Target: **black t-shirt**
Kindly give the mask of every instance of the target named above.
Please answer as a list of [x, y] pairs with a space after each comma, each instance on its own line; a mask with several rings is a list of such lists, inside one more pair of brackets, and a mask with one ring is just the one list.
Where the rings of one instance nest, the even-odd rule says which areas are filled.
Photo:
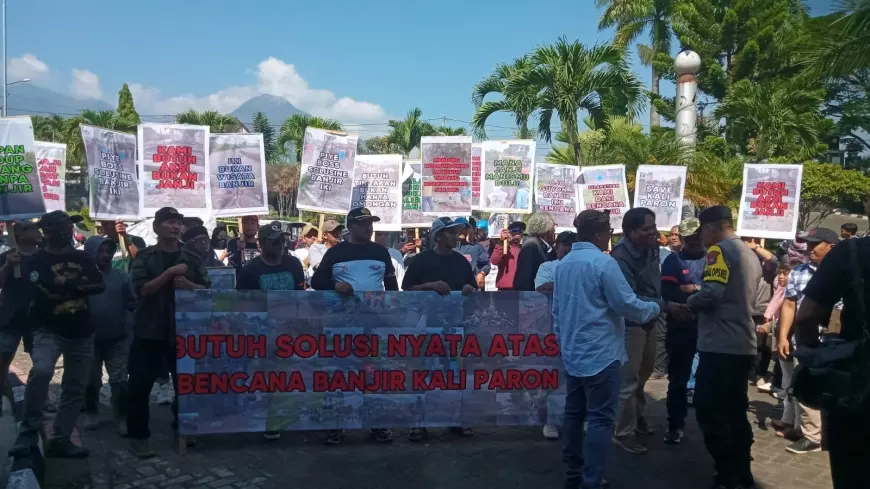
[[282, 255], [280, 264], [272, 266], [263, 261], [262, 256], [258, 256], [243, 266], [238, 272], [237, 289], [242, 290], [304, 290], [305, 277], [302, 266], [298, 259], [292, 256]]
[[415, 257], [406, 270], [401, 289], [408, 292], [412, 287], [431, 282], [442, 281], [448, 284], [453, 291], [461, 291], [466, 283], [477, 289], [476, 279], [466, 258], [460, 253], [453, 251], [448, 255], [441, 255], [433, 250], [426, 250]]
[[[162, 268], [164, 271], [177, 264], [181, 257], [181, 249], [172, 252], [162, 251], [158, 252], [162, 264]], [[175, 288], [173, 282], [170, 282], [163, 287], [162, 288], [159, 293], [163, 295], [163, 300], [168, 304], [174, 304], [175, 298]], [[174, 324], [175, 314], [174, 307], [168, 307], [164, 309], [164, 318], [165, 324]]]
[[228, 242], [227, 246], [228, 260], [229, 265], [238, 268], [260, 255], [257, 242], [245, 242], [245, 247], [240, 251], [238, 247], [238, 240], [235, 239]]
[[[26, 319], [33, 293], [33, 286], [29, 278], [29, 261], [32, 255], [20, 254], [21, 260], [20, 268], [21, 272], [21, 278], [14, 278], [14, 270], [10, 267], [2, 289], [0, 293], [0, 329], [12, 329], [19, 331], [26, 329]], [[0, 255], [0, 267], [5, 266], [8, 250]]]
[[[870, 238], [857, 238], [841, 242], [835, 246], [824, 258], [804, 290], [805, 296], [827, 307], [833, 307], [839, 300], [843, 299], [843, 308], [841, 316], [841, 331], [840, 336], [845, 339], [856, 340], [861, 338], [865, 327], [867, 318], [861, 317], [858, 311], [858, 301], [863, 301], [866, 311], [870, 312]], [[851, 266], [851, 257], [849, 241], [854, 241], [858, 251], [859, 261], [864, 282], [864, 297], [859, 297], [852, 285], [853, 270]]]
[[[88, 336], [94, 333], [93, 325], [89, 320], [88, 303], [87, 296], [104, 292], [105, 287], [102, 274], [89, 254], [78, 250], [69, 250], [62, 253], [52, 253], [43, 249], [38, 251], [31, 257], [27, 271], [29, 280], [34, 286], [33, 300], [30, 312], [30, 318], [35, 328], [44, 328], [50, 332], [66, 338], [79, 338]], [[58, 285], [56, 281], [60, 277], [64, 278], [63, 284]]]

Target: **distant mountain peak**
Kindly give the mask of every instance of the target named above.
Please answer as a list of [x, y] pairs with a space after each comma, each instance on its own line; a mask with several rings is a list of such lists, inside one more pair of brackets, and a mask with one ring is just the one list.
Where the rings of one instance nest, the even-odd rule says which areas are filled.
[[306, 114], [285, 99], [274, 95], [264, 94], [251, 98], [230, 114], [236, 117], [250, 129], [253, 130], [253, 118], [255, 113], [260, 112], [265, 113], [269, 120], [270, 124], [277, 127], [281, 124], [288, 118], [297, 113]]

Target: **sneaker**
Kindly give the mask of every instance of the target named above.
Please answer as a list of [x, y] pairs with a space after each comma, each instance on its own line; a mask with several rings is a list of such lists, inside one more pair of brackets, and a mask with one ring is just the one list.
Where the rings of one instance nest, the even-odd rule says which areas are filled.
[[802, 437], [801, 433], [798, 429], [792, 428], [787, 428], [786, 430], [780, 431], [775, 431], [775, 436], [794, 442], [799, 441]]
[[68, 440], [52, 440], [49, 444], [45, 452], [45, 457], [56, 458], [66, 458], [77, 459], [89, 457], [90, 452], [88, 449], [79, 446]]
[[130, 443], [130, 450], [137, 458], [144, 459], [154, 457], [157, 453], [151, 448], [149, 439], [133, 439]]
[[790, 445], [786, 449], [788, 452], [796, 454], [801, 454], [813, 452], [817, 452], [821, 451], [821, 447], [820, 443], [813, 442], [808, 439], [804, 437]]
[[674, 445], [680, 444], [683, 434], [683, 429], [669, 429], [664, 438], [664, 442], [667, 444]]
[[84, 414], [83, 419], [83, 426], [85, 430], [91, 431], [96, 430], [99, 426], [101, 420], [99, 412], [88, 411]]
[[543, 437], [548, 440], [558, 440], [560, 435], [559, 431], [559, 427], [555, 425], [550, 425], [548, 424], [543, 426]]
[[264, 435], [265, 440], [273, 441], [278, 440], [281, 438], [281, 433], [278, 431], [266, 431], [265, 430]]
[[394, 439], [392, 431], [388, 428], [383, 428], [381, 429], [372, 429], [371, 434], [373, 438], [376, 442], [383, 443], [391, 443]]
[[758, 392], [763, 393], [770, 393], [772, 390], [772, 384], [763, 380], [761, 380], [756, 385]]
[[329, 430], [325, 439], [324, 443], [328, 445], [336, 445], [340, 444], [343, 440], [345, 434], [345, 430]]
[[414, 442], [419, 442], [424, 440], [428, 438], [428, 430], [425, 428], [412, 428], [409, 433], [408, 440]]
[[687, 392], [687, 405], [689, 406], [693, 406], [694, 404], [694, 389], [689, 389]]
[[623, 437], [625, 438], [612, 437], [613, 443], [625, 451], [631, 454], [638, 455], [645, 455], [648, 451], [646, 447], [639, 443], [632, 437]]

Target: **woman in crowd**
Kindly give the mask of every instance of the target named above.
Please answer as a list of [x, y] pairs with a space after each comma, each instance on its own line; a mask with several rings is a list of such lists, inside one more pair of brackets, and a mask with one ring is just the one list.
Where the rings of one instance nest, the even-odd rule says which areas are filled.
[[228, 255], [227, 248], [229, 237], [226, 226], [222, 224], [218, 224], [211, 233], [211, 246], [218, 261], [225, 265], [227, 264]]
[[189, 228], [182, 236], [182, 240], [187, 248], [193, 252], [202, 259], [203, 263], [206, 267], [218, 267], [225, 266], [218, 259], [212, 247], [212, 241], [206, 228], [200, 225]]

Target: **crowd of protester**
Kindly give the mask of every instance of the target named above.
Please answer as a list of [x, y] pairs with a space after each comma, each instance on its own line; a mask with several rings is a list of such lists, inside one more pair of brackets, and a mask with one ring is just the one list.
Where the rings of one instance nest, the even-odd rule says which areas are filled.
[[[294, 243], [280, 222], [261, 223], [255, 215], [241, 218], [238, 238], [230, 238], [225, 225], [209, 231], [198, 218], [186, 217], [169, 206], [154, 213], [155, 246], [148, 246], [121, 222], [99, 222], [99, 233], [87, 239], [73, 233], [81, 217], [58, 211], [47, 213], [37, 222], [21, 221], [8, 230], [15, 234], [16, 247], [0, 255], [0, 360], [7, 371], [21, 341], [33, 364], [27, 383], [20, 440], [41, 429], [50, 384], [58, 358], [64, 356], [64, 371], [47, 456], [81, 458], [89, 452], [69, 438], [82, 411], [86, 430], [97, 428], [104, 367], [108, 375], [112, 419], [120, 435], [130, 438], [131, 451], [141, 458], [153, 456], [149, 426], [151, 394], [156, 389], [159, 402], [171, 404], [177, 430], [177, 407], [172, 395], [175, 366], [175, 291], [209, 288], [209, 267], [235, 267], [237, 288], [249, 290], [332, 290], [344, 296], [366, 291], [431, 291], [442, 295], [485, 290], [486, 278], [496, 266], [495, 288], [500, 291], [537, 291], [553, 294], [552, 312], [565, 369], [566, 404], [563, 424], [543, 426], [545, 439], [562, 438], [566, 488], [600, 489], [610, 443], [635, 456], [648, 453], [646, 439], [657, 434], [645, 414], [645, 384], [652, 378], [667, 378], [667, 428], [662, 435], [666, 444], [679, 445], [691, 405], [715, 465], [714, 486], [721, 489], [755, 488], [750, 466], [753, 435], [747, 417], [749, 385], [773, 396], [782, 414], [770, 423], [777, 435], [791, 441], [786, 450], [799, 455], [829, 447], [836, 487], [870, 487], [853, 463], [867, 456], [866, 442], [855, 443], [856, 434], [868, 435], [867, 417], [846, 417], [814, 408], [791, 395], [789, 388], [801, 361], [799, 352], [822, 342], [865, 335], [866, 318], [856, 312], [852, 273], [866, 273], [870, 243], [857, 239], [861, 261], [852, 261], [841, 242], [857, 237], [857, 225], [845, 224], [838, 233], [826, 228], [813, 228], [769, 251], [758, 238], [736, 236], [729, 208], [711, 207], [660, 235], [653, 211], [643, 208], [630, 209], [622, 218], [622, 237], [614, 243], [609, 213], [586, 209], [576, 217], [574, 230], [557, 234], [554, 219], [544, 212], [510, 224], [491, 240], [486, 220], [437, 218], [422, 239], [372, 231], [378, 219], [367, 208], [350, 209], [343, 224], [327, 219], [321, 226], [305, 225]], [[371, 429], [375, 442], [393, 441], [391, 429]], [[345, 430], [327, 431], [326, 444], [341, 444]], [[414, 428], [409, 435], [411, 442], [428, 439], [426, 428]], [[449, 431], [465, 437], [474, 435], [473, 427], [457, 426]], [[264, 437], [275, 441], [281, 433], [269, 431]]]

